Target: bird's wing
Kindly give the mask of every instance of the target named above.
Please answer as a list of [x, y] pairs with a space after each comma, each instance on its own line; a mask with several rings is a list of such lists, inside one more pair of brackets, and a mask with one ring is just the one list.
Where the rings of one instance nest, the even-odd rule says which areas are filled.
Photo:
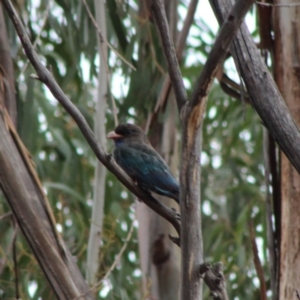
[[121, 147], [117, 147], [115, 151], [115, 156], [117, 161], [123, 169], [141, 185], [145, 188], [155, 191], [167, 194], [170, 192], [170, 194], [174, 193], [178, 193], [179, 189], [178, 183], [174, 177], [171, 173], [168, 166], [153, 148], [147, 145], [139, 144], [133, 144], [131, 145], [125, 145]]

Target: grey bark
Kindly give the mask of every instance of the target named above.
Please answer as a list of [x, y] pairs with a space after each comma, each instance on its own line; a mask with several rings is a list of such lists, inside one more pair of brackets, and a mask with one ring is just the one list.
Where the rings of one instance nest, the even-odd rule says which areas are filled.
[[[99, 259], [100, 245], [104, 213], [103, 211], [104, 207], [105, 193], [105, 183], [107, 170], [98, 160], [95, 172], [93, 204], [91, 223], [87, 253], [87, 279], [89, 284], [92, 285], [97, 281], [97, 274], [99, 267]], [[98, 52], [100, 63], [100, 70], [98, 76], [98, 83], [96, 104], [95, 123], [94, 130], [96, 138], [106, 151], [106, 138], [105, 119], [108, 87], [108, 76], [106, 68], [107, 47], [104, 43], [100, 41], [98, 35]], [[103, 0], [94, 0], [96, 15], [96, 20], [103, 36], [106, 40], [106, 27], [105, 6]]]
[[[238, 66], [250, 97], [252, 105], [259, 115], [264, 125], [269, 131], [282, 150], [286, 155], [298, 172], [300, 172], [300, 143], [294, 141], [300, 141], [300, 132], [276, 85], [272, 76], [268, 70], [245, 24], [243, 22], [231, 47], [231, 52], [235, 61]], [[222, 24], [232, 6], [231, 0], [210, 0], [211, 5], [220, 24]]]
[[71, 254], [55, 231], [47, 204], [41, 190], [29, 169], [27, 154], [20, 150], [20, 142], [16, 143], [16, 136], [12, 137], [10, 129], [12, 130], [12, 124], [9, 125], [9, 118], [2, 109], [0, 119], [0, 186], [15, 216], [22, 231], [41, 267], [49, 283], [59, 300], [67, 300], [75, 298], [82, 299], [94, 299], [90, 293], [86, 284]]

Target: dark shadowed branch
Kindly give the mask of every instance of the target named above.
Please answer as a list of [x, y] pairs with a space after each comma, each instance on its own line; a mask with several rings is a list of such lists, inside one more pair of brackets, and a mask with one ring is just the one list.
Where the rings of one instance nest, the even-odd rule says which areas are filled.
[[184, 86], [182, 77], [177, 57], [173, 42], [169, 30], [169, 28], [165, 11], [164, 4], [162, 0], [150, 0], [148, 1], [151, 11], [152, 15], [153, 15], [160, 34], [165, 56], [167, 60], [169, 73], [176, 98], [177, 104], [179, 111], [181, 111], [181, 108], [187, 103], [188, 99], [186, 91]]
[[[231, 52], [236, 63], [239, 67], [244, 82], [250, 97], [252, 105], [259, 115], [267, 129], [298, 172], [300, 174], [300, 132], [275, 83], [273, 78], [265, 64], [250, 34], [246, 25], [242, 24], [231, 47]], [[232, 6], [231, 0], [209, 0], [219, 23], [222, 24]]]
[[138, 187], [115, 162], [110, 155], [104, 152], [102, 148], [98, 145], [93, 132], [85, 119], [78, 109], [68, 98], [61, 89], [49, 71], [41, 62], [31, 43], [22, 23], [9, 0], [2, 0], [11, 19], [15, 27], [24, 49], [27, 56], [37, 73], [37, 79], [44, 83], [49, 89], [53, 95], [64, 108], [72, 117], [78, 126], [90, 146], [101, 163], [109, 170], [133, 193], [147, 205], [157, 213], [166, 219], [175, 227], [176, 231], [180, 234], [180, 228], [179, 215], [173, 210], [167, 207], [158, 201], [148, 193]]

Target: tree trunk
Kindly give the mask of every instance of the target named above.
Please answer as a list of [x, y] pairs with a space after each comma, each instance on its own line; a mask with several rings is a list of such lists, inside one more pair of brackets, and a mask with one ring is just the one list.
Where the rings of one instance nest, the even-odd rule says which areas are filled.
[[[180, 248], [170, 240], [169, 235], [177, 235], [172, 225], [142, 203], [137, 203], [137, 217], [139, 221], [138, 238], [139, 236], [139, 247], [141, 262], [141, 266], [143, 273], [143, 290], [145, 295], [150, 296], [149, 299], [167, 300], [171, 299], [175, 300], [180, 299]], [[165, 160], [174, 174], [178, 168], [179, 154], [177, 150], [178, 146], [176, 139], [176, 118], [177, 114], [176, 103], [172, 92], [168, 99], [168, 113], [164, 114], [165, 121], [163, 125], [157, 123], [151, 128], [154, 133], [149, 137], [152, 144]], [[178, 1], [173, 1], [165, 0], [164, 2], [173, 38], [176, 40], [177, 30], [177, 11]], [[179, 207], [174, 200], [159, 196], [156, 198], [168, 207], [173, 207], [179, 212]], [[144, 1], [140, 1], [140, 15], [146, 14], [147, 8], [142, 5]]]
[[[96, 284], [97, 279], [97, 274], [99, 267], [99, 254], [104, 212], [105, 185], [107, 169], [97, 160], [95, 173], [93, 202], [91, 223], [87, 253], [87, 272], [86, 277], [90, 285]], [[94, 129], [95, 135], [100, 145], [102, 145], [104, 150], [106, 151], [106, 138], [105, 119], [108, 89], [107, 88], [108, 82], [107, 78], [108, 76], [106, 68], [107, 58], [107, 45], [99, 40], [99, 36], [97, 33], [98, 43], [98, 52], [100, 64], [100, 70], [98, 76], [98, 83], [96, 104], [95, 122]], [[103, 1], [95, 0], [94, 2], [96, 14], [96, 20], [101, 32], [105, 39], [107, 38], [106, 27], [105, 6]]]
[[[140, 221], [138, 234], [139, 238], [139, 244], [142, 270], [144, 275], [144, 294], [150, 293], [155, 299], [164, 300], [174, 299], [175, 300], [180, 298], [180, 248], [169, 239], [169, 235], [176, 235], [175, 230], [171, 224], [151, 210], [142, 203], [137, 203], [137, 216]], [[169, 166], [174, 174], [178, 166], [178, 161], [179, 155], [177, 149], [178, 147], [176, 139], [176, 107], [174, 97], [171, 96], [168, 116], [162, 130], [154, 130], [155, 134], [151, 136], [151, 140], [152, 144], [163, 157]], [[169, 199], [162, 197], [156, 197], [165, 204], [170, 207], [174, 207], [177, 211], [180, 209], [173, 199]], [[158, 148], [162, 149], [160, 152]]]
[[[281, 167], [281, 187], [282, 191], [281, 208], [281, 229], [279, 273], [279, 300], [285, 300], [296, 299], [296, 290], [300, 290], [299, 281], [300, 283], [300, 254], [299, 250], [300, 240], [300, 220], [299, 216], [300, 206], [300, 176], [284, 154], [282, 152]], [[275, 78], [278, 86], [298, 126], [300, 125], [300, 6], [286, 9], [281, 8], [274, 10], [275, 16], [275, 54]], [[284, 3], [289, 4], [294, 1], [289, 0]], [[277, 0], [273, 4], [282, 2]], [[294, 142], [299, 144], [299, 141]]]
[[31, 162], [25, 148], [18, 138], [7, 113], [6, 114], [3, 108], [0, 112], [0, 176], [0, 186], [26, 239], [29, 244], [57, 298], [61, 300], [67, 300], [76, 298], [81, 299], [94, 299], [82, 277], [78, 268], [71, 254], [64, 244], [63, 240], [57, 235], [51, 212], [48, 207], [47, 200], [43, 194], [41, 186], [32, 167]]

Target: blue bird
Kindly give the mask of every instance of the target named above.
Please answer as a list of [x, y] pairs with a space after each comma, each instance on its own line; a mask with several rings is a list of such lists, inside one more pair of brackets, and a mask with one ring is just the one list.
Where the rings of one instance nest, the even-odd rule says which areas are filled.
[[171, 172], [168, 166], [159, 154], [154, 149], [151, 145], [146, 135], [140, 127], [130, 124], [121, 124], [116, 127], [114, 131], [108, 133], [107, 138], [114, 140], [115, 146], [113, 154], [114, 158], [120, 167], [143, 189], [154, 192], [160, 195], [166, 196], [173, 199], [179, 204], [179, 184]]

